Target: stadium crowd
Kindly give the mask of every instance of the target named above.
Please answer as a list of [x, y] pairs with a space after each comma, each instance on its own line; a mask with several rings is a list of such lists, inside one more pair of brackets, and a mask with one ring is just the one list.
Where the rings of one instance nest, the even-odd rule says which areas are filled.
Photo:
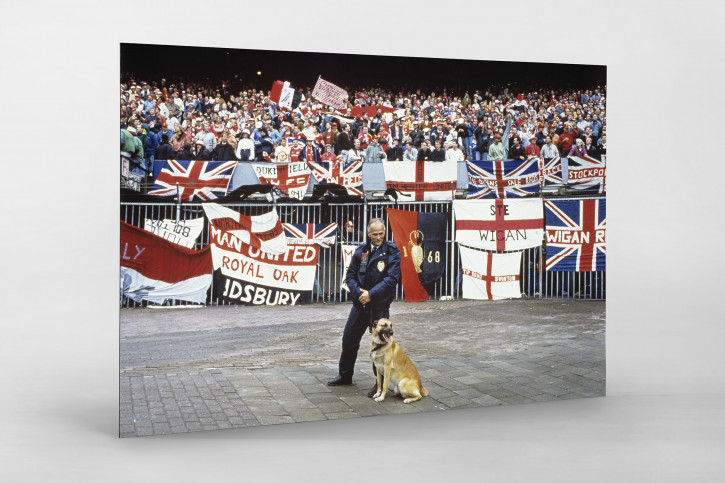
[[[582, 90], [543, 90], [516, 92], [509, 88], [492, 88], [452, 95], [446, 92], [398, 92], [377, 88], [349, 91], [349, 109], [336, 110], [316, 101], [308, 88], [300, 105], [294, 110], [281, 108], [269, 99], [270, 92], [251, 88], [232, 94], [226, 83], [220, 82], [219, 89], [188, 83], [147, 82], [128, 79], [122, 80], [120, 89], [121, 156], [130, 159], [134, 173], [148, 173], [155, 160], [176, 159], [180, 160], [299, 161], [323, 161], [336, 160], [348, 163], [361, 160], [365, 162], [425, 160], [480, 160], [527, 159], [531, 157], [598, 155], [606, 153], [606, 86]], [[358, 109], [365, 105], [378, 108]]]

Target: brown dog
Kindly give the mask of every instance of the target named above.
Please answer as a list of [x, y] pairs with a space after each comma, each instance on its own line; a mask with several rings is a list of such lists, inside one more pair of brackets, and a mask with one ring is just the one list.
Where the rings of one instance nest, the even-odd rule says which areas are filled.
[[428, 396], [428, 391], [422, 386], [420, 376], [413, 363], [392, 337], [393, 333], [392, 323], [389, 319], [383, 318], [375, 322], [372, 332], [370, 351], [371, 358], [376, 367], [377, 377], [377, 392], [374, 397], [375, 402], [380, 402], [384, 400], [390, 383], [393, 383], [393, 394], [400, 394], [405, 398], [403, 403], [409, 403], [420, 400], [424, 396]]

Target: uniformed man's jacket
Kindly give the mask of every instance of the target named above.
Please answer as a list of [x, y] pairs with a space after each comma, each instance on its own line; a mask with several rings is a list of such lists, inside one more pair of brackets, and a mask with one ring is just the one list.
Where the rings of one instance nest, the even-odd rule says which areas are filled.
[[[360, 245], [354, 253], [346, 274], [346, 282], [351, 294], [354, 305], [360, 307], [361, 305], [358, 299], [363, 289], [368, 290], [371, 300], [371, 305], [376, 306], [390, 304], [395, 297], [395, 289], [401, 278], [400, 269], [400, 252], [393, 242], [384, 241], [372, 255], [370, 254], [371, 246], [370, 242]], [[360, 267], [364, 253], [367, 253], [367, 266], [365, 274], [360, 273]]]

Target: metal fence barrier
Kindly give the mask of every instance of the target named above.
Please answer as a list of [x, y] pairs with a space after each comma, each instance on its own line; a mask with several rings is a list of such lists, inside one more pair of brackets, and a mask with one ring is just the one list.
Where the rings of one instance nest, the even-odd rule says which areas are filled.
[[[385, 220], [389, 239], [394, 240], [385, 213], [385, 207], [422, 212], [440, 212], [448, 214], [446, 232], [445, 256], [447, 266], [441, 279], [434, 287], [433, 299], [462, 299], [461, 286], [460, 254], [454, 238], [455, 230], [452, 221], [452, 205], [451, 201], [385, 202], [369, 202], [343, 204], [329, 203], [274, 203], [282, 223], [299, 223], [338, 224], [338, 242], [329, 248], [321, 248], [317, 268], [317, 276], [311, 299], [313, 303], [348, 302], [348, 293], [340, 288], [340, 282], [344, 280], [342, 243], [359, 244], [365, 241], [365, 230], [368, 220], [376, 217]], [[559, 272], [542, 270], [544, 245], [522, 251], [521, 290], [524, 297], [546, 299], [575, 299], [598, 300], [606, 299], [606, 272]], [[145, 203], [121, 202], [121, 220], [143, 229], [145, 219], [174, 219], [179, 221], [205, 217], [201, 203]], [[225, 203], [224, 205], [245, 215], [257, 215], [270, 211], [270, 202]], [[198, 251], [209, 244], [209, 228], [206, 222], [204, 228], [194, 247]], [[141, 307], [147, 305], [146, 301], [139, 303], [120, 295], [120, 307]], [[214, 297], [213, 281], [206, 300], [206, 305], [226, 305]], [[353, 221], [354, 232], [352, 237], [345, 238], [344, 226], [347, 221]], [[396, 290], [396, 300], [404, 300], [403, 286], [399, 284]], [[167, 305], [193, 305], [187, 301], [169, 300]], [[602, 197], [578, 197], [566, 198], [556, 197], [556, 199], [598, 199]]]

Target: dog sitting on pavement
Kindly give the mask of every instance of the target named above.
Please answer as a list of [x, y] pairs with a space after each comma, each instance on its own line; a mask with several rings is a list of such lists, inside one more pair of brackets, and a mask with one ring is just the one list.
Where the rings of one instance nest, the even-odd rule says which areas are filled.
[[393, 338], [392, 322], [388, 319], [382, 318], [375, 322], [372, 331], [370, 350], [370, 356], [376, 368], [377, 376], [377, 393], [373, 396], [376, 403], [385, 400], [389, 384], [393, 385], [392, 393], [402, 395], [405, 404], [420, 400], [424, 396], [428, 396], [428, 392], [422, 385], [420, 375], [410, 359]]

